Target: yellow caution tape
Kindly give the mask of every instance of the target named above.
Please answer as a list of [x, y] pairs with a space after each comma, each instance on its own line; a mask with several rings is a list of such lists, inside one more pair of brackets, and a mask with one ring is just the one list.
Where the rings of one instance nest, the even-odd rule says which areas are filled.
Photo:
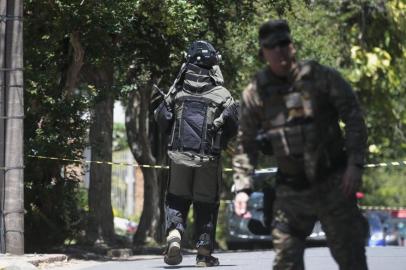
[[377, 210], [381, 211], [383, 210], [390, 211], [405, 211], [406, 209], [406, 207], [398, 207], [382, 206], [360, 206], [358, 207], [364, 210]]
[[155, 165], [144, 165], [132, 163], [120, 162], [99, 161], [95, 161], [80, 159], [71, 159], [63, 158], [51, 157], [35, 155], [28, 155], [28, 157], [40, 159], [56, 160], [65, 161], [76, 163], [89, 163], [104, 164], [120, 166], [124, 166], [141, 167], [148, 168], [165, 169], [169, 169], [169, 166]]
[[404, 161], [398, 161], [383, 163], [371, 164], [367, 164], [363, 167], [370, 168], [380, 167], [397, 166], [406, 165], [406, 160]]
[[[381, 206], [359, 206], [360, 209], [365, 210], [369, 210], [386, 211], [406, 211], [406, 207], [399, 207]], [[233, 202], [233, 200], [220, 200], [221, 204], [222, 203], [228, 204]]]
[[[120, 162], [99, 161], [95, 161], [80, 159], [72, 159], [53, 157], [44, 156], [36, 155], [28, 155], [28, 157], [42, 159], [44, 159], [66, 161], [77, 163], [90, 163], [105, 164], [121, 166], [128, 166], [148, 168], [161, 169], [169, 169], [169, 166], [157, 165], [140, 164]], [[406, 160], [402, 161], [384, 162], [381, 163], [369, 164], [364, 165], [365, 168], [373, 168], [382, 167], [399, 166], [406, 165]], [[276, 172], [277, 168], [275, 167], [265, 168], [256, 170], [255, 172], [258, 173]], [[226, 172], [231, 172], [234, 170], [231, 168], [224, 168], [223, 170]]]

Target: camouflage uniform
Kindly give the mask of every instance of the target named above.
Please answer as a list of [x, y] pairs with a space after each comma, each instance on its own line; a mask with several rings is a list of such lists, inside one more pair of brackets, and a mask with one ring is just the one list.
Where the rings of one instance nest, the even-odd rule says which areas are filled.
[[[303, 257], [306, 237], [311, 233], [316, 220], [320, 220], [327, 237], [330, 249], [341, 270], [360, 270], [367, 269], [364, 246], [367, 234], [367, 223], [357, 207], [355, 195], [350, 198], [345, 197], [340, 188], [342, 176], [347, 164], [363, 166], [366, 144], [366, 128], [357, 99], [351, 87], [337, 71], [312, 61], [297, 64], [287, 78], [283, 79], [272, 74], [269, 68], [260, 71], [252, 82], [243, 92], [240, 106], [240, 126], [238, 134], [238, 150], [233, 162], [235, 171], [234, 178], [236, 190], [252, 189], [251, 176], [256, 165], [259, 150], [265, 150], [275, 156], [278, 167], [272, 236], [276, 255], [273, 270], [304, 269]], [[258, 146], [258, 134], [266, 134], [266, 145]], [[341, 131], [339, 119], [345, 124], [345, 137]]]

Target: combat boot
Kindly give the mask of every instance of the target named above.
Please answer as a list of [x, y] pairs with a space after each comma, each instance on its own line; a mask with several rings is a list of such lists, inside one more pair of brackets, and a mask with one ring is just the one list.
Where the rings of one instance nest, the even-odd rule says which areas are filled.
[[181, 245], [180, 246], [181, 240], [181, 235], [179, 231], [175, 229], [170, 231], [167, 237], [167, 246], [164, 258], [164, 262], [169, 265], [177, 265], [181, 263], [182, 262]]
[[210, 255], [206, 256], [204, 255], [200, 255], [198, 254], [196, 258], [196, 266], [201, 267], [210, 267], [217, 266], [219, 265], [219, 261], [218, 258], [215, 257]]
[[209, 234], [208, 233], [204, 233], [200, 235], [196, 245], [197, 251], [198, 254], [201, 255], [208, 256], [210, 255], [212, 251], [211, 244], [211, 238]]
[[219, 260], [215, 257], [211, 256], [212, 250], [212, 245], [211, 236], [207, 233], [202, 233], [204, 234], [200, 235], [199, 239], [196, 245], [197, 250], [196, 265], [197, 266], [203, 267], [207, 267], [218, 266], [219, 264]]

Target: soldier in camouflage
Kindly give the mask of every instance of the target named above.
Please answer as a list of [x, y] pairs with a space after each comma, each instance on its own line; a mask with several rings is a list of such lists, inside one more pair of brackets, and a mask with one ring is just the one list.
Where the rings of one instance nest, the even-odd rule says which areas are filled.
[[[256, 166], [259, 150], [275, 157], [278, 168], [276, 184], [276, 196], [273, 208], [272, 237], [276, 255], [273, 265], [274, 270], [295, 270], [304, 269], [304, 259], [305, 239], [311, 232], [316, 221], [320, 220], [327, 237], [327, 243], [340, 270], [366, 270], [367, 266], [364, 246], [367, 235], [367, 223], [357, 206], [355, 193], [360, 188], [365, 154], [367, 136], [365, 124], [357, 98], [351, 87], [336, 70], [322, 65], [314, 61], [298, 62], [295, 58], [295, 51], [287, 22], [283, 20], [270, 20], [259, 28], [260, 57], [268, 63], [267, 67], [257, 73], [253, 80], [243, 92], [240, 106], [240, 125], [238, 135], [238, 149], [233, 161], [235, 186], [237, 191], [235, 199], [235, 213], [244, 216], [252, 185], [252, 175]], [[343, 134], [340, 121], [345, 125]]]

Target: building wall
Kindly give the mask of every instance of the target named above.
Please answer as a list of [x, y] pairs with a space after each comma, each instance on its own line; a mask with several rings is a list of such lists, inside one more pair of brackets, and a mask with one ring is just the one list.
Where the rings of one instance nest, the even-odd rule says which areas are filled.
[[[120, 165], [113, 165], [112, 172], [112, 203], [115, 210], [126, 217], [130, 217], [139, 216], [142, 211], [143, 197], [144, 199], [143, 188], [143, 176], [140, 167]], [[136, 164], [130, 149], [116, 152], [113, 153], [113, 162], [132, 164]]]
[[137, 167], [135, 171], [135, 177], [137, 180], [135, 183], [135, 214], [138, 218], [141, 215], [143, 207], [144, 199], [144, 180], [142, 172], [140, 167]]

